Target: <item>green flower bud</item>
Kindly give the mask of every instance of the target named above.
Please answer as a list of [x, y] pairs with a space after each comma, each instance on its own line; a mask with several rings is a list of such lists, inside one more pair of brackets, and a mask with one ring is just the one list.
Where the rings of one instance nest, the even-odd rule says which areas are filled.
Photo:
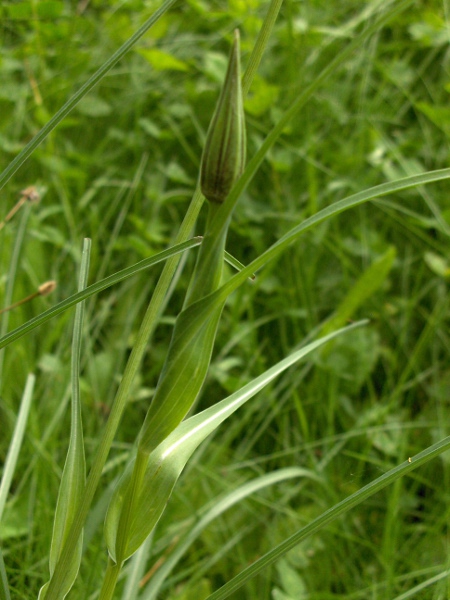
[[234, 42], [231, 51], [225, 81], [208, 132], [202, 158], [200, 174], [200, 184], [203, 195], [211, 202], [222, 203], [226, 198], [235, 183], [242, 173], [245, 165], [246, 146], [245, 123], [241, 82], [239, 32], [236, 28], [234, 35]]

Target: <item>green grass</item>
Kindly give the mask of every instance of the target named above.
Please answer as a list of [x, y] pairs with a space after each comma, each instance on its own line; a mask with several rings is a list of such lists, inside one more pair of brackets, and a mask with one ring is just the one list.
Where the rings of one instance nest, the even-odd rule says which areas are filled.
[[[171, 560], [187, 535], [194, 537], [162, 584], [160, 598], [203, 599], [325, 511], [448, 434], [450, 223], [447, 180], [390, 193], [318, 223], [229, 297], [219, 327], [209, 374], [195, 412], [212, 406], [324, 331], [330, 331], [365, 317], [371, 322], [337, 339], [281, 375], [231, 417], [202, 444], [190, 460], [149, 543], [125, 566], [117, 597], [132, 583], [132, 568], [145, 583], [138, 598], [150, 598], [153, 568]], [[1, 289], [5, 304], [29, 295], [45, 280], [56, 279], [57, 291], [3, 316], [2, 333], [15, 329], [76, 292], [83, 237], [92, 238], [89, 284], [171, 247], [195, 187], [205, 135], [223, 77], [233, 29], [239, 26], [244, 68], [267, 9], [267, 2], [199, 1], [177, 3], [101, 81], [28, 158], [2, 190], [2, 220], [28, 184], [43, 188], [42, 202], [19, 214], [0, 232]], [[240, 199], [231, 223], [226, 249], [246, 265], [298, 224], [340, 200], [371, 187], [448, 166], [448, 2], [426, 1], [415, 2], [347, 55], [344, 66], [331, 72], [283, 131]], [[397, 480], [301, 542], [230, 596], [237, 599], [447, 599], [450, 593], [448, 537], [449, 453], [438, 456]], [[48, 557], [57, 495], [70, 432], [70, 363], [74, 312], [72, 308], [17, 339], [1, 351], [0, 454], [6, 457], [29, 372], [36, 375], [30, 414], [0, 529], [1, 546], [12, 598], [35, 598], [48, 577]], [[118, 6], [93, 0], [85, 5], [54, 2], [5, 2], [2, 7], [0, 116], [1, 166], [2, 171], [50, 118], [161, 4], [130, 1]], [[378, 2], [285, 2], [246, 103], [249, 161], [290, 105], [373, 18]], [[88, 471], [161, 266], [143, 270], [86, 300], [80, 383]], [[113, 483], [122, 473], [152, 397], [191, 275], [197, 250], [189, 250], [137, 376], [85, 528], [85, 550], [79, 576], [68, 598], [93, 598], [99, 589], [107, 561], [102, 526]], [[303, 472], [262, 488], [233, 503], [193, 536], [196, 527], [221, 500], [263, 477], [294, 466]], [[205, 215], [202, 211], [195, 233], [204, 232]]]

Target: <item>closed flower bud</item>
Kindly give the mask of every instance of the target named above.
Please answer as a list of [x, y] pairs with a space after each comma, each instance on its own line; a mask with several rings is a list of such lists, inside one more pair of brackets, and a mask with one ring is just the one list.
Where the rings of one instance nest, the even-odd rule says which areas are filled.
[[45, 296], [51, 293], [56, 289], [57, 285], [56, 281], [52, 280], [50, 280], [40, 285], [38, 289], [38, 294], [42, 296]]
[[227, 197], [233, 186], [244, 170], [246, 149], [245, 121], [241, 83], [240, 62], [239, 31], [235, 29], [233, 46], [231, 50], [225, 81], [208, 132], [202, 158], [200, 176], [201, 193], [211, 202], [222, 203]]

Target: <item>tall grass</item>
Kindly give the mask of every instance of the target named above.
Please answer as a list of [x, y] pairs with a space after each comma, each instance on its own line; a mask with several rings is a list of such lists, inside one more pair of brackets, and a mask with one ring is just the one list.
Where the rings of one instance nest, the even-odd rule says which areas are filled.
[[[58, 301], [42, 297], [2, 315], [2, 448], [6, 458], [0, 491], [2, 519], [0, 577], [2, 597], [79, 598], [277, 598], [444, 598], [448, 596], [447, 418], [448, 356], [448, 233], [446, 123], [444, 80], [446, 20], [441, 7], [407, 1], [343, 3], [338, 8], [286, 2], [270, 1], [245, 5], [150, 3], [144, 16], [131, 5], [116, 11], [101, 3], [70, 8], [54, 3], [5, 4], [3, 67], [10, 92], [2, 96], [4, 148], [14, 156], [0, 176], [1, 185], [10, 182], [11, 209], [14, 195], [31, 183], [38, 186], [43, 200], [8, 221], [1, 232], [6, 306], [26, 296], [44, 280], [58, 280]], [[225, 72], [227, 48], [237, 25], [241, 31], [248, 144], [248, 166], [222, 204], [211, 205], [206, 219], [197, 182], [206, 131]], [[223, 262], [225, 237], [232, 265]], [[83, 48], [88, 39], [93, 47], [88, 60]], [[81, 274], [76, 292], [74, 266]], [[77, 305], [75, 323], [68, 308]]]

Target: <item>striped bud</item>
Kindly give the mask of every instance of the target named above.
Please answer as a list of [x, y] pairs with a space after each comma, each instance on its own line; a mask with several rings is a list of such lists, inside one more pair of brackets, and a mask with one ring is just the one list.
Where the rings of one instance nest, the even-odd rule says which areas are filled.
[[200, 174], [200, 184], [203, 195], [211, 202], [222, 203], [227, 197], [233, 186], [244, 170], [246, 149], [245, 121], [241, 82], [239, 32], [236, 28], [234, 35], [234, 42], [231, 51], [225, 81], [208, 132], [202, 158]]

